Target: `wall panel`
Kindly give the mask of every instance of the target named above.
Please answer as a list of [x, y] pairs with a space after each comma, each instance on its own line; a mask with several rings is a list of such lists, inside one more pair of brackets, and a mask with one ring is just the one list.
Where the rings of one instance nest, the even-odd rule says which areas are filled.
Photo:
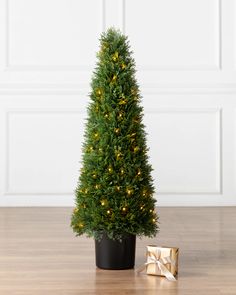
[[38, 194], [72, 194], [75, 186], [78, 172], [78, 158], [80, 154], [82, 138], [83, 120], [84, 114], [75, 110], [68, 111], [65, 107], [65, 110], [38, 110], [22, 110], [8, 111], [7, 116], [7, 136], [6, 177], [6, 194]]
[[154, 177], [159, 194], [214, 194], [221, 193], [221, 143], [222, 139], [221, 134], [221, 111], [218, 109], [197, 109], [199, 108], [187, 109], [178, 108], [176, 109], [158, 109], [146, 114], [146, 118], [150, 144], [151, 162], [156, 163], [156, 169], [154, 172]]

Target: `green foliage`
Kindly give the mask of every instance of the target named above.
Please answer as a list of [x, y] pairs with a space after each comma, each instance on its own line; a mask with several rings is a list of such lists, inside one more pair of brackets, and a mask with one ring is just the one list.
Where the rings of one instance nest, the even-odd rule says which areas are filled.
[[145, 235], [150, 237], [155, 235], [158, 230], [158, 217], [154, 210], [155, 201], [153, 197], [154, 189], [151, 174], [152, 169], [148, 162], [146, 141], [144, 127], [142, 122], [143, 110], [140, 104], [140, 95], [135, 76], [135, 65], [127, 38], [118, 31], [112, 28], [102, 35], [100, 40], [101, 46], [98, 55], [98, 60], [91, 84], [90, 103], [88, 107], [88, 116], [85, 134], [85, 141], [83, 147], [83, 163], [76, 192], [76, 206], [72, 215], [71, 226], [78, 236], [85, 233], [89, 236], [99, 239], [102, 233], [106, 232], [111, 239], [119, 239], [123, 234], [128, 233], [140, 236]]

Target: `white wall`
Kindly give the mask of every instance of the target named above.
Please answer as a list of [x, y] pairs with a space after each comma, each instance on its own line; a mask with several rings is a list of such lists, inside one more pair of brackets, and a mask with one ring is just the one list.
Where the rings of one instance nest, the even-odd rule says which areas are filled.
[[236, 0], [46, 0], [0, 0], [0, 206], [45, 205], [73, 205], [74, 201], [73, 191], [77, 182], [85, 116], [92, 70], [95, 64], [95, 53], [98, 49], [98, 39], [101, 32], [111, 25], [121, 28], [129, 36], [137, 63], [138, 72], [137, 76], [142, 92], [151, 158], [153, 165], [159, 205], [236, 205], [236, 163], [235, 159], [236, 117]]

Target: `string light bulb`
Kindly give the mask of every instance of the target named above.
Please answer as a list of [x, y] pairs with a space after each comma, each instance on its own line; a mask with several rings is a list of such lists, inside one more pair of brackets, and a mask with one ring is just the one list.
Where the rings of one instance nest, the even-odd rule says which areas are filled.
[[130, 195], [132, 194], [132, 190], [131, 189], [127, 189], [127, 194]]
[[112, 212], [109, 210], [107, 210], [107, 214], [110, 214]]
[[113, 170], [111, 166], [108, 167], [108, 172], [111, 173], [113, 172]]
[[120, 131], [120, 129], [119, 128], [115, 128], [115, 130], [114, 130], [117, 135]]
[[120, 186], [116, 186], [116, 190], [119, 191], [120, 191]]
[[127, 67], [126, 66], [123, 62], [121, 65], [122, 70], [123, 70]]
[[123, 117], [123, 113], [121, 111], [118, 115], [119, 118], [122, 118]]
[[101, 89], [97, 89], [96, 94], [99, 96], [101, 96], [102, 92]]
[[122, 210], [124, 212], [126, 212], [127, 209], [125, 208], [127, 207], [123, 207]]
[[120, 54], [116, 51], [112, 57], [113, 61], [117, 61], [119, 55]]
[[116, 155], [116, 159], [119, 160], [121, 158], [122, 154], [121, 152], [117, 152]]
[[117, 75], [113, 75], [112, 80], [112, 82], [115, 82], [117, 79]]
[[135, 146], [133, 150], [134, 150], [134, 153], [138, 152], [140, 148], [137, 146]]
[[127, 104], [127, 100], [125, 99], [120, 99], [119, 104], [119, 105], [123, 105]]

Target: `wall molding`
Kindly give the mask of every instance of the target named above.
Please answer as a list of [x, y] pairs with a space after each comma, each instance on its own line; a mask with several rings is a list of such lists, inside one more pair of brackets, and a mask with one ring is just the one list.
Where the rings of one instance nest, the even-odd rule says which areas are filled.
[[[15, 95], [28, 94], [51, 94], [62, 95], [66, 94], [73, 95], [81, 94], [84, 95], [88, 95], [91, 90], [90, 83], [77, 83], [79, 84], [71, 83], [7, 83], [0, 83], [0, 94], [11, 95], [11, 94]], [[220, 83], [215, 84], [211, 83], [199, 84], [175, 84], [171, 83], [167, 84], [157, 84], [143, 83], [139, 85], [142, 94], [148, 94], [211, 94], [236, 94], [236, 83]]]

